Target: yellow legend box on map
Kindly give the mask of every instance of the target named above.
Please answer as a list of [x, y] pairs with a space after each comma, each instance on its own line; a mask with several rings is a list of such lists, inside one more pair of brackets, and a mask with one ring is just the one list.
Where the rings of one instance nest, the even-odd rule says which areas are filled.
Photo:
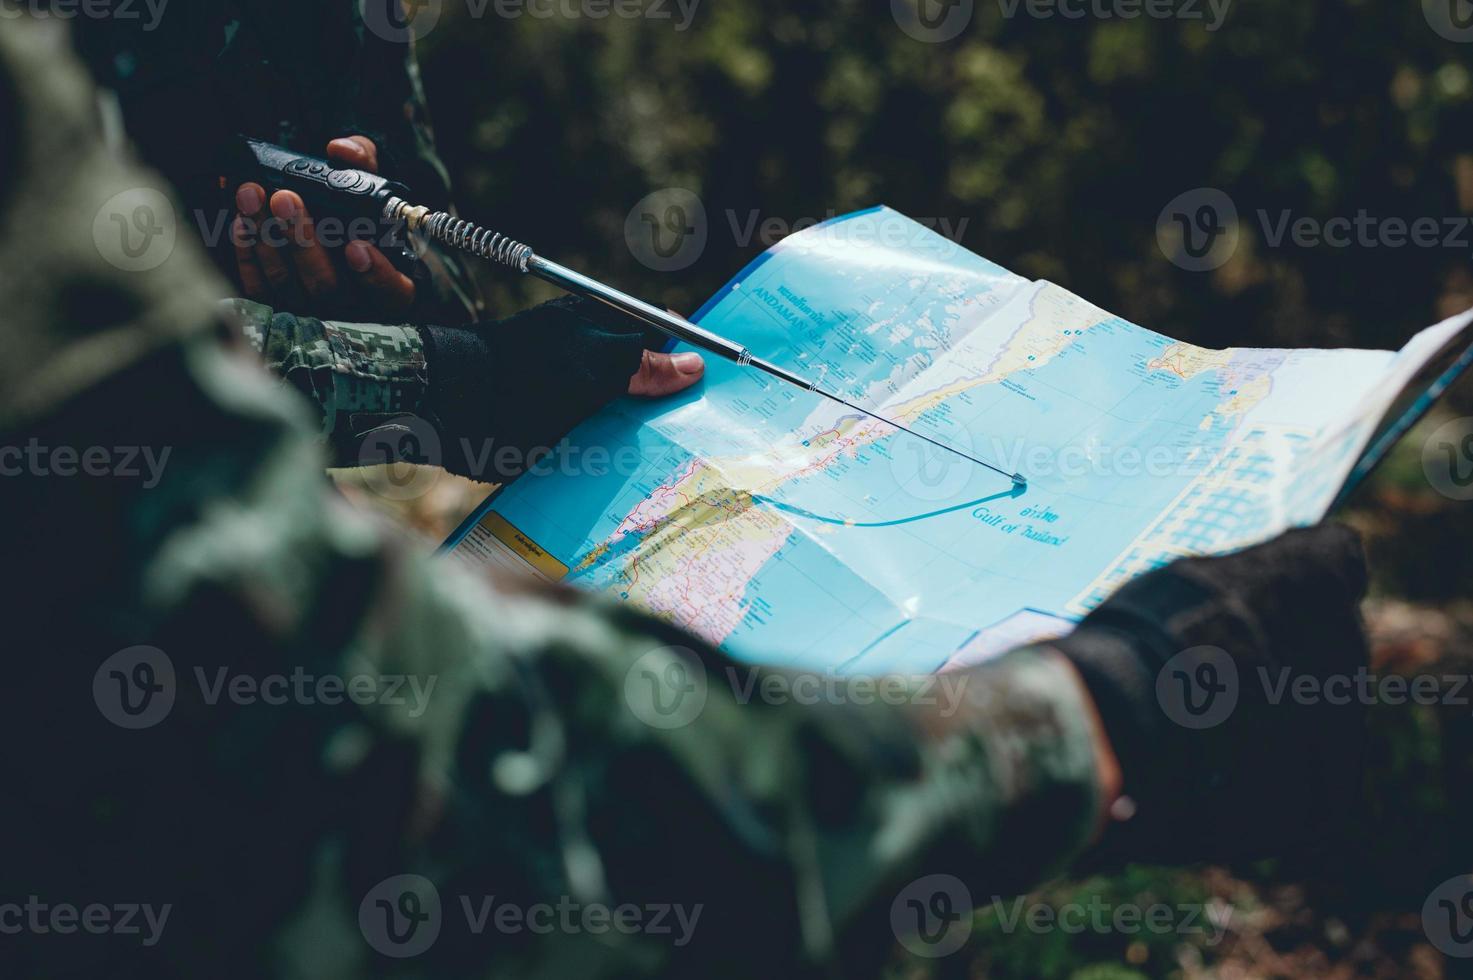
[[552, 581], [559, 581], [567, 575], [569, 568], [533, 541], [498, 513], [491, 510], [478, 524], [479, 529], [533, 568], [540, 575]]

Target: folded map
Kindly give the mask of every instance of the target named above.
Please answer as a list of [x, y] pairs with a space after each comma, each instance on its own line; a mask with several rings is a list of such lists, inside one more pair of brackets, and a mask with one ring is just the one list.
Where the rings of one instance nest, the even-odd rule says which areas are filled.
[[741, 659], [829, 673], [927, 672], [974, 662], [1020, 643], [1060, 635], [1128, 579], [1182, 556], [1231, 550], [1322, 519], [1471, 360], [1470, 312], [1418, 333], [1399, 351], [1200, 348], [1126, 322], [1051, 283], [1022, 278], [887, 208], [875, 208], [790, 235], [750, 264], [691, 319], [890, 419], [1028, 479], [1026, 487], [869, 417], [745, 367], [710, 358], [704, 382], [673, 399], [620, 400], [576, 429], [561, 452], [485, 501], [446, 543], [454, 555], [617, 596], [693, 631]]

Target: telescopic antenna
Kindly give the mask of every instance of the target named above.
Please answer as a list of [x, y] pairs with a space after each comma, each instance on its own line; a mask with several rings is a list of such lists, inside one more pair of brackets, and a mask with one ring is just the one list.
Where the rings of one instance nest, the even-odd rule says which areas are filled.
[[455, 249], [465, 251], [543, 280], [569, 292], [594, 299], [646, 323], [679, 340], [741, 366], [751, 366], [779, 380], [814, 393], [1010, 479], [1017, 488], [1027, 487], [1026, 478], [984, 461], [861, 406], [775, 364], [754, 356], [749, 349], [680, 317], [536, 254], [531, 247], [444, 212], [411, 205], [399, 197], [391, 197], [384, 208], [384, 220], [396, 223], [402, 221], [412, 231]]

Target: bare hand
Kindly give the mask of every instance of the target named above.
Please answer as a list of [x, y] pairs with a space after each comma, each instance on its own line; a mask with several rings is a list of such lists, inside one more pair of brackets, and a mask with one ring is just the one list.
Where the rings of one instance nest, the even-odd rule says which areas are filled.
[[[415, 300], [414, 282], [397, 270], [380, 250], [368, 241], [349, 241], [338, 250], [319, 243], [316, 223], [298, 193], [280, 190], [267, 199], [262, 185], [248, 182], [237, 189], [235, 199], [239, 212], [231, 228], [239, 278], [245, 297], [294, 312], [336, 314], [362, 309], [393, 315], [405, 313]], [[336, 165], [378, 173], [378, 147], [367, 137], [353, 136], [333, 140], [327, 145], [326, 158]]]

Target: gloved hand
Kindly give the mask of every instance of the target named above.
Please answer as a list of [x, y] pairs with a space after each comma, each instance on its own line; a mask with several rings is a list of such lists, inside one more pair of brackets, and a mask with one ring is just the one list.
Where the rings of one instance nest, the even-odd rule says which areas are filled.
[[[1134, 804], [1135, 816], [1108, 825], [1095, 858], [1107, 863], [1120, 860], [1172, 863], [1267, 855], [1318, 838], [1346, 808], [1358, 786], [1365, 707], [1354, 697], [1356, 672], [1367, 664], [1367, 646], [1358, 604], [1367, 583], [1364, 556], [1357, 534], [1341, 525], [1290, 531], [1273, 541], [1225, 557], [1183, 559], [1130, 582], [1055, 645], [1076, 667], [1095, 701], [1123, 774], [1123, 792]], [[1300, 683], [1311, 695], [1295, 694], [1295, 678], [1316, 677]], [[1329, 677], [1347, 677], [1328, 688], [1322, 684]]]
[[[662, 354], [649, 348], [664, 345], [667, 338], [594, 301], [568, 295], [494, 323], [463, 327], [422, 326], [429, 382], [428, 407], [439, 427], [444, 469], [488, 483], [501, 483], [518, 476], [535, 451], [555, 446], [570, 430], [613, 399], [625, 394], [652, 398], [675, 394], [697, 383], [704, 374], [704, 361], [698, 353]], [[506, 458], [496, 452], [507, 446], [519, 451]]]

